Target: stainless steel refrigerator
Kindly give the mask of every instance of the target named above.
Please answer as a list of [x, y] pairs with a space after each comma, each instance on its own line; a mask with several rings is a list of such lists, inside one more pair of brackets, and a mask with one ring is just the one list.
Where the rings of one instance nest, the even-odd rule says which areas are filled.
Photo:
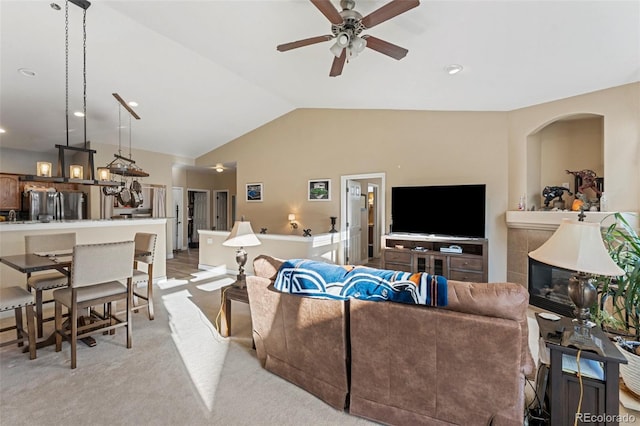
[[38, 220], [42, 221], [59, 220], [77, 220], [86, 218], [86, 194], [80, 191], [64, 191], [60, 192], [46, 191], [28, 191], [23, 194], [23, 210], [27, 211], [29, 220]]

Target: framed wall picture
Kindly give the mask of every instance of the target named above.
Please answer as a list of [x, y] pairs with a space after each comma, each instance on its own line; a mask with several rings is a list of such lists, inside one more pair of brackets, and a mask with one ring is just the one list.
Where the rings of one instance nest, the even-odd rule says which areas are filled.
[[331, 189], [330, 187], [331, 181], [330, 179], [320, 179], [316, 180], [308, 180], [308, 201], [330, 201]]
[[263, 183], [247, 183], [246, 186], [246, 202], [263, 202]]

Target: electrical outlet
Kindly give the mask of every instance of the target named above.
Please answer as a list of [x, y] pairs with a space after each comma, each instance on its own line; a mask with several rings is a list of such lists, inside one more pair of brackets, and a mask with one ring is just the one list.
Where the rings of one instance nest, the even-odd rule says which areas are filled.
[[567, 182], [563, 182], [561, 186], [568, 189], [570, 188], [570, 184]]
[[207, 238], [207, 240], [206, 240], [208, 245], [211, 245], [213, 242], [212, 238]]

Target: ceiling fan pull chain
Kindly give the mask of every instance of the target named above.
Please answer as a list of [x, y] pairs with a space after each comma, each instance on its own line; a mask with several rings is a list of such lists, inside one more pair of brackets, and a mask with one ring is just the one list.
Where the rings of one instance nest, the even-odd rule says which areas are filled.
[[129, 159], [133, 158], [132, 157], [131, 146], [132, 135], [131, 119], [131, 115], [129, 115]]
[[121, 112], [122, 108], [123, 107], [119, 106], [118, 111], [118, 124], [119, 122], [118, 131], [118, 155], [121, 156], [121, 134], [122, 130], [121, 119]]

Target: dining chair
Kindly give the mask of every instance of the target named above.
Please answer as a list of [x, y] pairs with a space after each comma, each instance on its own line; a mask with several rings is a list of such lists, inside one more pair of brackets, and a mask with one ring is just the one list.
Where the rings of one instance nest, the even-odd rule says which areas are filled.
[[[14, 310], [15, 320], [15, 325], [2, 328], [0, 332], [4, 332], [16, 329], [16, 339], [0, 343], [0, 347], [18, 343], [19, 347], [23, 346], [25, 339], [28, 340], [30, 359], [36, 359], [36, 353], [35, 320], [34, 301], [33, 295], [30, 292], [19, 286], [12, 286], [10, 287], [0, 288], [0, 312]], [[23, 329], [22, 307], [26, 309], [27, 331]]]
[[[122, 327], [126, 327], [126, 348], [132, 348], [131, 293], [133, 269], [134, 241], [124, 241], [111, 243], [76, 245], [73, 250], [73, 262], [71, 268], [70, 283], [69, 287], [57, 289], [53, 293], [55, 304], [55, 326], [56, 352], [61, 351], [62, 339], [69, 340], [71, 347], [71, 368], [75, 370], [77, 363], [77, 341], [98, 331], [107, 332]], [[125, 301], [125, 318], [118, 316], [112, 306], [114, 301]], [[78, 320], [82, 311], [90, 309], [91, 317], [79, 326]], [[68, 310], [68, 328], [63, 324], [62, 311], [64, 305]], [[103, 312], [100, 313], [91, 308], [103, 305]], [[120, 281], [127, 281], [125, 285]]]
[[[37, 335], [38, 339], [43, 336], [43, 322], [52, 320], [54, 317], [43, 318], [43, 304], [52, 302], [52, 299], [47, 300], [43, 300], [43, 292], [45, 291], [67, 286], [69, 282], [68, 275], [58, 271], [51, 272], [49, 271], [42, 273], [27, 274], [27, 290], [35, 292], [36, 325]], [[76, 243], [76, 233], [61, 233], [59, 234], [29, 235], [25, 235], [25, 253], [58, 253], [63, 251], [67, 251], [71, 252]]]
[[[133, 283], [133, 292], [132, 311], [136, 312], [142, 308], [147, 307], [149, 321], [154, 319], [153, 294], [153, 269], [155, 250], [157, 235], [152, 233], [142, 233], [140, 232], [135, 234], [134, 242], [136, 251], [142, 251], [149, 252], [149, 255], [141, 256], [136, 256], [134, 260]], [[137, 285], [146, 281], [146, 292], [137, 291]], [[143, 267], [147, 270], [140, 270], [139, 267]]]

